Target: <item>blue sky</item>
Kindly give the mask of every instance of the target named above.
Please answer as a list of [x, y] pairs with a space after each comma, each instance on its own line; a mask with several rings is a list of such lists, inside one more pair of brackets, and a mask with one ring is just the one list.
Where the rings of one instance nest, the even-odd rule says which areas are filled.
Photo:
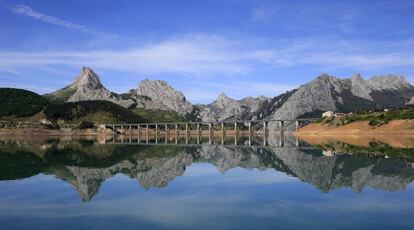
[[152, 1], [44, 0], [22, 1], [0, 0], [0, 86], [24, 88], [41, 93], [50, 92], [69, 84], [78, 73], [82, 66], [89, 66], [97, 72], [108, 89], [118, 92], [123, 92], [136, 87], [141, 79], [164, 79], [174, 87], [184, 92], [189, 100], [196, 103], [213, 101], [221, 91], [235, 98], [261, 95], [274, 96], [305, 83], [324, 72], [342, 78], [359, 72], [366, 78], [376, 75], [393, 74], [405, 76], [410, 82], [414, 81], [414, 1], [293, 1], [274, 1], [222, 0], [191, 1], [179, 0]]

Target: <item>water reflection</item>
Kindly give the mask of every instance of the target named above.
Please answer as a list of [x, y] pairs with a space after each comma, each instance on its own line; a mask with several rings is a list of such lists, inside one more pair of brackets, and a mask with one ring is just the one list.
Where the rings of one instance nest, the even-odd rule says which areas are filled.
[[414, 180], [413, 148], [396, 148], [380, 143], [373, 143], [367, 147], [348, 144], [338, 142], [311, 146], [292, 136], [269, 138], [266, 142], [259, 138], [251, 140], [242, 138], [237, 139], [213, 140], [182, 139], [169, 141], [151, 140], [142, 143], [133, 137], [120, 137], [123, 141], [109, 140], [36, 139], [26, 140], [12, 139], [0, 141], [0, 180], [14, 180], [30, 177], [41, 173], [54, 176], [72, 185], [77, 191], [83, 201], [89, 201], [98, 193], [103, 182], [117, 174], [122, 174], [138, 181], [140, 186], [146, 188], [163, 188], [176, 178], [183, 175], [188, 167], [195, 163], [208, 163], [214, 165], [217, 170], [222, 173], [235, 168], [256, 169], [260, 170], [273, 169], [298, 179], [324, 192], [346, 187], [360, 193], [365, 187], [388, 191], [402, 191]]

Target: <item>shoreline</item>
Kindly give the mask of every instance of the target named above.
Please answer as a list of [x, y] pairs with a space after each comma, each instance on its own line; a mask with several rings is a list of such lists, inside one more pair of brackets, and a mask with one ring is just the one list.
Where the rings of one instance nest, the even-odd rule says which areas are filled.
[[364, 121], [354, 122], [349, 124], [337, 126], [332, 126], [328, 124], [316, 123], [312, 123], [301, 128], [295, 132], [295, 135], [310, 135], [308, 134], [327, 135], [414, 135], [414, 120], [393, 120], [386, 124], [378, 126], [370, 126], [368, 121]]

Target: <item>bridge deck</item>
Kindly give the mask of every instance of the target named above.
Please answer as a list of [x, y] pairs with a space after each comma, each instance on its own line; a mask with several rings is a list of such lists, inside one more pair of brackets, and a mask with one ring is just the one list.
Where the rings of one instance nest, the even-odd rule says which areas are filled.
[[199, 125], [220, 124], [231, 124], [238, 123], [236, 124], [257, 123], [261, 123], [268, 122], [266, 123], [275, 122], [309, 122], [314, 121], [319, 119], [321, 118], [299, 118], [297, 119], [274, 119], [252, 120], [244, 120], [222, 121], [216, 121], [206, 122], [198, 121], [200, 122], [195, 121], [185, 122], [161, 122], [153, 123], [155, 122], [145, 123], [127, 123], [109, 124], [105, 124], [103, 125], [110, 126], [122, 126], [120, 125], [128, 126], [130, 125], [137, 126], [139, 125], [142, 126], [150, 125], [148, 126], [163, 125], [186, 125], [184, 124], [194, 125], [201, 124]]

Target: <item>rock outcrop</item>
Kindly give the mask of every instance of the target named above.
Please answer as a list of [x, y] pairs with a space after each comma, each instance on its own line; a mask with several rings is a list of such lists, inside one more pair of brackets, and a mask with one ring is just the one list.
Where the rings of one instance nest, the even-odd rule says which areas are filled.
[[136, 89], [134, 97], [142, 97], [150, 99], [148, 100], [140, 101], [143, 107], [147, 109], [164, 110], [172, 111], [184, 116], [192, 112], [193, 107], [191, 103], [187, 101], [183, 93], [172, 88], [166, 81], [156, 80], [150, 80], [146, 79], [146, 80], [141, 81], [137, 89]]

